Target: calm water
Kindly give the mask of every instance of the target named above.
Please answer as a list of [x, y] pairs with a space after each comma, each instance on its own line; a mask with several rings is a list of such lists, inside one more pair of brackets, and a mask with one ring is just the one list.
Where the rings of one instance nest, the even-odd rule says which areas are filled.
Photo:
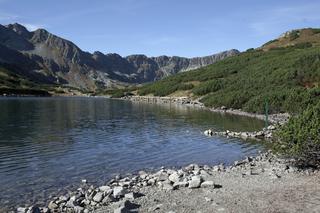
[[224, 163], [230, 163], [246, 155], [255, 154], [257, 150], [262, 149], [261, 144], [243, 141], [239, 139], [229, 139], [222, 137], [207, 137], [201, 133], [206, 129], [211, 128], [218, 130], [254, 130], [262, 128], [263, 122], [248, 118], [216, 114], [203, 110], [173, 105], [155, 105], [99, 98], [0, 98], [0, 207], [5, 207], [32, 202], [40, 203], [51, 194], [62, 193], [63, 190], [79, 186], [81, 179], [85, 179], [96, 184], [101, 184], [106, 181], [112, 176], [119, 173], [123, 174], [144, 169], [155, 169], [162, 166], [181, 166], [191, 163], [209, 164]]

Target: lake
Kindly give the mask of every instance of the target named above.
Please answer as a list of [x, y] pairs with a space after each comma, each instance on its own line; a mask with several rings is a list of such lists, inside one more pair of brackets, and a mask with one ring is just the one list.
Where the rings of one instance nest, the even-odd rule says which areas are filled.
[[124, 174], [145, 169], [149, 170], [156, 169], [162, 166], [171, 167], [183, 166], [191, 163], [206, 164], [230, 163], [248, 155], [253, 155], [264, 148], [262, 143], [218, 136], [208, 137], [204, 135], [203, 131], [209, 128], [216, 130], [236, 130], [249, 131], [261, 129], [264, 121], [244, 117], [214, 113], [201, 109], [173, 104], [163, 105], [140, 103], [102, 98], [58, 98], [0, 98], [0, 207], [4, 208], [29, 203], [41, 203], [50, 196], [59, 194], [79, 186], [82, 179], [86, 179], [92, 184], [102, 184], [117, 174]]

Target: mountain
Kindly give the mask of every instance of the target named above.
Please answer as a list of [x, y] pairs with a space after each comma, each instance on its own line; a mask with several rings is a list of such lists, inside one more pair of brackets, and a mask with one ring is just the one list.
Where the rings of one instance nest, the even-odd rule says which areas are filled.
[[151, 84], [145, 85], [138, 89], [138, 95], [173, 96], [176, 94], [199, 99], [207, 106], [214, 107], [224, 107], [238, 109], [243, 109], [246, 111], [264, 113], [264, 108], [267, 101], [269, 108], [269, 112], [290, 112], [295, 113], [306, 108], [308, 105], [317, 103], [320, 99], [320, 29], [314, 29], [308, 28], [290, 31], [256, 49], [250, 49], [237, 55], [196, 70], [177, 74]]
[[30, 32], [22, 25], [16, 23], [4, 26], [0, 25], [0, 66], [15, 73], [25, 77], [35, 82], [49, 84], [65, 85], [87, 90], [95, 90], [101, 88], [110, 88], [132, 84], [138, 84], [155, 81], [177, 73], [199, 68], [216, 62], [225, 58], [239, 54], [238, 50], [230, 50], [206, 57], [188, 58], [173, 56], [148, 57], [144, 55], [131, 55], [126, 57], [122, 57], [117, 54], [104, 54], [97, 51], [92, 54], [83, 51], [73, 43], [50, 33], [44, 29], [40, 29]]

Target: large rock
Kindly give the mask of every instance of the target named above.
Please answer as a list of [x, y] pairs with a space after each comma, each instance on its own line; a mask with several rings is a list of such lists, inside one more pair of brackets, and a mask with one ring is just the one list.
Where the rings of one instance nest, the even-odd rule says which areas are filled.
[[176, 172], [175, 172], [171, 174], [168, 178], [171, 182], [175, 183], [180, 181], [180, 175]]
[[111, 187], [109, 186], [100, 186], [99, 189], [100, 191], [105, 192], [112, 190], [111, 189]]
[[95, 194], [94, 198], [93, 196], [93, 201], [98, 202], [98, 203], [102, 201], [103, 199], [103, 193], [101, 192], [97, 192], [99, 193]]
[[116, 186], [118, 187], [114, 187], [113, 191], [113, 195], [115, 198], [119, 198], [125, 195], [126, 190], [122, 187], [120, 186]]
[[198, 176], [193, 176], [189, 182], [188, 181], [189, 186], [187, 187], [192, 188], [199, 188], [201, 184], [202, 180], [201, 177], [197, 175]]
[[48, 206], [48, 207], [50, 210], [54, 210], [58, 208], [59, 206], [55, 203], [52, 201], [51, 201]]
[[214, 182], [212, 181], [203, 181], [205, 182], [201, 183], [201, 187], [205, 187], [203, 188], [208, 187], [212, 187], [213, 186], [214, 188]]

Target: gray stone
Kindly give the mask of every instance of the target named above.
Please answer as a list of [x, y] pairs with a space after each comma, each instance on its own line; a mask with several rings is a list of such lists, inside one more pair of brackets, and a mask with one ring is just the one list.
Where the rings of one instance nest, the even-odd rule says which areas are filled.
[[150, 178], [152, 179], [148, 180], [147, 184], [148, 182], [148, 185], [153, 185], [157, 182], [156, 181], [154, 178]]
[[125, 189], [123, 187], [119, 186], [115, 187], [114, 187], [113, 191], [113, 195], [115, 198], [119, 198], [123, 196], [124, 196], [125, 192]]
[[175, 187], [169, 183], [164, 182], [162, 185], [162, 189], [167, 190], [165, 191], [170, 191], [175, 189]]
[[168, 174], [164, 172], [159, 171], [161, 172], [156, 173], [156, 175], [159, 181], [164, 181], [168, 179]]
[[180, 181], [182, 182], [177, 182], [173, 184], [173, 187], [179, 187], [177, 188], [183, 187], [187, 187], [188, 186], [188, 182], [186, 181]]
[[109, 186], [100, 186], [99, 189], [100, 191], [105, 192], [111, 190], [111, 187]]
[[25, 213], [27, 210], [27, 208], [22, 207], [18, 207], [17, 210], [18, 213]]
[[58, 205], [52, 201], [51, 201], [48, 206], [49, 209], [52, 210], [59, 208], [58, 207]]
[[176, 183], [174, 182], [179, 182], [180, 180], [180, 175], [176, 172], [172, 173], [168, 178], [171, 182]]
[[206, 181], [202, 183], [201, 182], [201, 187], [205, 187], [203, 188], [207, 187], [211, 187], [214, 186], [214, 182], [212, 181]]
[[189, 182], [188, 181], [189, 185], [188, 187], [191, 188], [199, 188], [201, 184], [201, 177], [199, 176], [193, 176]]
[[98, 192], [93, 198], [94, 201], [97, 202], [101, 202], [103, 198], [103, 193], [102, 192]]

